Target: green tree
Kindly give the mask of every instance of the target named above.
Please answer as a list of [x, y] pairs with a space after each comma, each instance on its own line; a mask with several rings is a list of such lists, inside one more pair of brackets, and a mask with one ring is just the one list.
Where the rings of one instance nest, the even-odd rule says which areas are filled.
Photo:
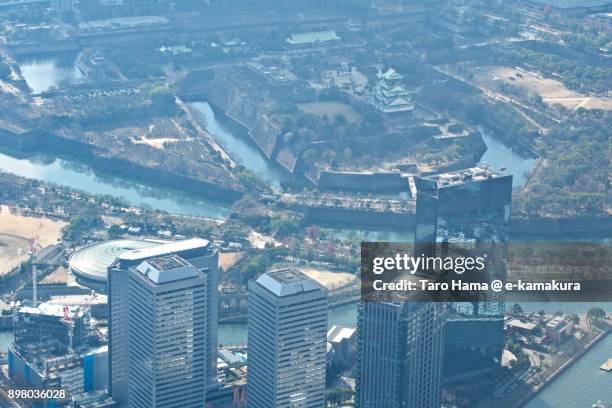
[[523, 314], [523, 310], [519, 303], [515, 303], [512, 307], [511, 312], [514, 315], [521, 315]]
[[606, 315], [605, 311], [601, 308], [597, 307], [593, 307], [588, 310], [587, 315], [587, 320], [589, 327], [593, 327], [593, 325], [596, 325], [602, 321], [606, 319]]

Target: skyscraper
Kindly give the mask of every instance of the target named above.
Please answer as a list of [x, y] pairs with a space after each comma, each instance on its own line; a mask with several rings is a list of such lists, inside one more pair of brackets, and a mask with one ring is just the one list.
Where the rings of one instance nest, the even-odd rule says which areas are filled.
[[440, 391], [443, 362], [444, 315], [443, 304], [431, 302], [371, 301], [362, 301], [359, 307], [356, 407], [361, 408], [440, 408]]
[[205, 273], [207, 281], [207, 307], [205, 311], [207, 316], [206, 344], [208, 345], [207, 356], [209, 367], [207, 371], [209, 388], [216, 386], [217, 339], [218, 317], [218, 295], [217, 290], [219, 281], [218, 270], [218, 250], [211, 246], [209, 240], [199, 239], [189, 239], [126, 252], [120, 255], [114, 263], [108, 268], [108, 280], [107, 285], [109, 308], [109, 381], [111, 396], [120, 403], [126, 404], [129, 390], [127, 386], [128, 376], [127, 366], [128, 362], [128, 344], [127, 333], [129, 326], [128, 320], [129, 302], [132, 297], [129, 291], [129, 269], [137, 266], [147, 259], [170, 255], [176, 255], [186, 260], [201, 271]]
[[[512, 189], [512, 175], [499, 175], [484, 166], [414, 180], [417, 187], [417, 204], [415, 236], [415, 250], [428, 250], [424, 255], [431, 256], [437, 251], [436, 242], [447, 241], [449, 237], [461, 237], [460, 241], [475, 240], [474, 251], [487, 255], [488, 261], [487, 269], [488, 279], [506, 280], [507, 270], [507, 259], [506, 248], [508, 237]], [[481, 301], [469, 303], [449, 303], [446, 323], [445, 372], [450, 375], [460, 372], [464, 374], [471, 370], [480, 371], [500, 360], [503, 347], [503, 321], [505, 304], [502, 294], [488, 294]]]
[[132, 408], [159, 408], [163, 407], [202, 408], [205, 403], [208, 365], [207, 360], [206, 328], [207, 322], [207, 277], [203, 272], [180, 257], [175, 255], [150, 259], [129, 270], [129, 291], [130, 297], [128, 317], [128, 406]]
[[248, 408], [280, 408], [284, 407], [319, 408], [325, 405], [326, 335], [327, 331], [327, 292], [319, 284], [296, 269], [281, 269], [263, 274], [256, 280], [249, 283], [248, 355], [247, 402]]

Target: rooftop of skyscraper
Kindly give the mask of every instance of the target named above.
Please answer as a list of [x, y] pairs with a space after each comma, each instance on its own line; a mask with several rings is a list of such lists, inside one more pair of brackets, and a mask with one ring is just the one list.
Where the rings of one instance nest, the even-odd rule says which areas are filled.
[[161, 271], [166, 271], [182, 267], [188, 265], [188, 263], [182, 259], [176, 256], [168, 256], [166, 257], [162, 257], [153, 259], [148, 261], [148, 263], [158, 270]]
[[167, 283], [189, 278], [197, 277], [199, 273], [198, 269], [183, 259], [175, 255], [171, 255], [147, 260], [141, 263], [136, 269], [139, 272], [147, 277], [151, 281], [156, 284], [160, 284]]
[[255, 281], [260, 285], [279, 297], [294, 295], [300, 293], [323, 289], [323, 288], [320, 284], [297, 269], [293, 268], [285, 268], [264, 273]]
[[490, 179], [504, 177], [509, 175], [493, 171], [490, 167], [484, 165], [482, 166], [474, 167], [466, 169], [444, 173], [434, 175], [425, 177], [427, 179], [437, 182], [439, 188], [458, 185], [469, 182], [476, 181], [482, 181]]

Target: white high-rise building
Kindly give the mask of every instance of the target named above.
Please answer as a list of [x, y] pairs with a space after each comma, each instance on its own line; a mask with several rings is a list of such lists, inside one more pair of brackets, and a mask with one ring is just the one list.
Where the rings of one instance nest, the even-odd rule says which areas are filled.
[[207, 314], [207, 279], [205, 274], [197, 268], [178, 256], [166, 256], [145, 261], [129, 271], [129, 290], [131, 298], [129, 304], [128, 349], [128, 408], [160, 408], [164, 407], [201, 408], [205, 406], [207, 379], [207, 349], [206, 336]]
[[126, 404], [129, 392], [128, 384], [128, 340], [127, 335], [129, 327], [128, 313], [130, 301], [134, 298], [129, 289], [128, 282], [129, 270], [149, 259], [173, 255], [179, 256], [204, 273], [207, 279], [207, 323], [206, 342], [208, 346], [207, 356], [208, 366], [208, 389], [216, 388], [217, 355], [218, 301], [218, 285], [219, 281], [218, 260], [218, 250], [205, 239], [194, 238], [186, 240], [167, 243], [122, 253], [108, 269], [108, 277], [107, 288], [109, 299], [109, 384], [112, 397], [121, 404]]
[[256, 280], [249, 283], [248, 355], [247, 404], [248, 408], [322, 408], [325, 403], [326, 336], [327, 328], [327, 292], [322, 286], [296, 269], [283, 269], [265, 273]]

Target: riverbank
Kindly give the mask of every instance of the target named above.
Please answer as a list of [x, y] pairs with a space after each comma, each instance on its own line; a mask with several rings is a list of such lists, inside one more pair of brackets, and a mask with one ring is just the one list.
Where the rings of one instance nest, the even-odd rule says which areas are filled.
[[109, 173], [127, 176], [134, 179], [180, 189], [196, 194], [209, 195], [218, 200], [232, 202], [240, 198], [243, 194], [238, 190], [208, 181], [144, 166], [125, 160], [114, 157], [106, 157], [94, 146], [74, 140], [60, 137], [48, 132], [35, 131], [22, 134], [18, 134], [5, 129], [0, 129], [0, 145], [24, 155], [39, 153], [47, 151], [54, 153], [70, 155], [76, 161], [89, 165], [93, 168]]
[[522, 398], [517, 404], [517, 406], [528, 406], [527, 404], [531, 401], [548, 386], [550, 385], [559, 377], [582, 358], [586, 353], [592, 349], [608, 336], [612, 330], [609, 327], [608, 330], [601, 332], [585, 345], [580, 350], [544, 379], [542, 383], [535, 387]]
[[182, 191], [169, 187], [156, 186], [152, 183], [147, 183], [96, 170], [84, 164], [53, 154], [47, 154], [39, 153], [31, 155], [26, 155], [0, 149], [0, 171], [14, 176], [44, 183], [49, 187], [55, 185], [84, 192], [93, 195], [106, 195], [118, 198], [135, 207], [145, 207], [160, 211], [192, 217], [201, 217], [223, 221], [229, 215], [229, 203], [217, 201], [195, 194]]

